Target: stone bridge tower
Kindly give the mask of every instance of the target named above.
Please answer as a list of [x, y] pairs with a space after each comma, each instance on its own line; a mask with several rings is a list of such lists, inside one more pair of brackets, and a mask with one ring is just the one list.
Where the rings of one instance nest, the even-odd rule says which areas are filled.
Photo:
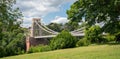
[[41, 19], [37, 18], [33, 18], [32, 20], [32, 24], [30, 30], [29, 28], [30, 36], [29, 34], [26, 38], [26, 51], [29, 51], [30, 46], [35, 46], [41, 44], [45, 45], [48, 44], [48, 39], [46, 38], [35, 38], [36, 35], [42, 35], [42, 31], [41, 28], [38, 27], [38, 24], [36, 24], [37, 21], [40, 25], [41, 23]]
[[[39, 31], [39, 26], [38, 28], [37, 25], [35, 22], [36, 21], [41, 23], [41, 19], [37, 18], [33, 18], [32, 21], [31, 31], [31, 35], [29, 36], [33, 37], [37, 34], [35, 34], [36, 30]], [[41, 32], [39, 32], [39, 33], [40, 33]]]

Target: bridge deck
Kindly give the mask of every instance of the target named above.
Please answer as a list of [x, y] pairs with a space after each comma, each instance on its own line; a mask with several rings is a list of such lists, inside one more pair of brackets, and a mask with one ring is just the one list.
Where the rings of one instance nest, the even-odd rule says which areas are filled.
[[[51, 38], [57, 36], [55, 35], [48, 35], [44, 36], [36, 36], [33, 38]], [[80, 36], [80, 37], [85, 35], [83, 34], [71, 34], [74, 36]]]
[[44, 36], [36, 36], [33, 38], [51, 38], [57, 36], [55, 35], [48, 35]]

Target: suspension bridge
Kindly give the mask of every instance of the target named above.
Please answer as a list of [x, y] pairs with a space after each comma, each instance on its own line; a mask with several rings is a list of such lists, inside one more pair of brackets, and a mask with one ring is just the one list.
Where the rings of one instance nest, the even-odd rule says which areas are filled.
[[[41, 24], [41, 20], [36, 18], [35, 17], [32, 21], [31, 31], [31, 35], [29, 36], [36, 38], [49, 38], [54, 37], [60, 33], [55, 31], [54, 31], [50, 29], [47, 27], [45, 27], [47, 26], [42, 23]], [[83, 29], [85, 28], [80, 28], [82, 29], [78, 29], [70, 32], [73, 36], [84, 36]]]
[[[47, 44], [49, 42], [48, 39], [54, 37], [60, 33], [58, 32], [57, 32], [48, 28], [47, 26], [46, 28], [46, 24], [45, 26], [41, 21], [41, 19], [37, 18], [33, 18], [32, 21], [32, 25], [30, 29], [30, 33], [28, 37], [26, 39], [26, 46], [27, 52], [29, 50], [30, 46], [34, 45], [33, 46], [40, 44]], [[82, 37], [84, 36], [83, 30], [85, 29], [83, 28], [81, 28], [70, 32], [73, 36]]]

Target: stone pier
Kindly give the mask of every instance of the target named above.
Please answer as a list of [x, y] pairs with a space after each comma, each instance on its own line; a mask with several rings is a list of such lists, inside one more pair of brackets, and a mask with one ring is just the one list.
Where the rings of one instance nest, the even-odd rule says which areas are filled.
[[50, 41], [50, 39], [48, 38], [37, 38], [31, 37], [27, 37], [26, 40], [26, 51], [29, 51], [29, 48], [32, 46], [36, 46], [41, 44], [42, 45], [48, 45]]

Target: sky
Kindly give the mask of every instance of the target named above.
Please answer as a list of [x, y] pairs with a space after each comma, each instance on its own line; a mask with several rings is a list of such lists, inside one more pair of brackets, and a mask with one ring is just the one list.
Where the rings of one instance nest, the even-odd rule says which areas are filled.
[[67, 11], [70, 7], [76, 0], [17, 0], [15, 7], [18, 7], [22, 13], [24, 17], [23, 18], [23, 24], [20, 26], [25, 27], [30, 27], [32, 22], [32, 18], [40, 18], [42, 22], [42, 23], [47, 24], [52, 23], [50, 22], [55, 23], [63, 23], [63, 24], [69, 21], [67, 19], [66, 9]]

